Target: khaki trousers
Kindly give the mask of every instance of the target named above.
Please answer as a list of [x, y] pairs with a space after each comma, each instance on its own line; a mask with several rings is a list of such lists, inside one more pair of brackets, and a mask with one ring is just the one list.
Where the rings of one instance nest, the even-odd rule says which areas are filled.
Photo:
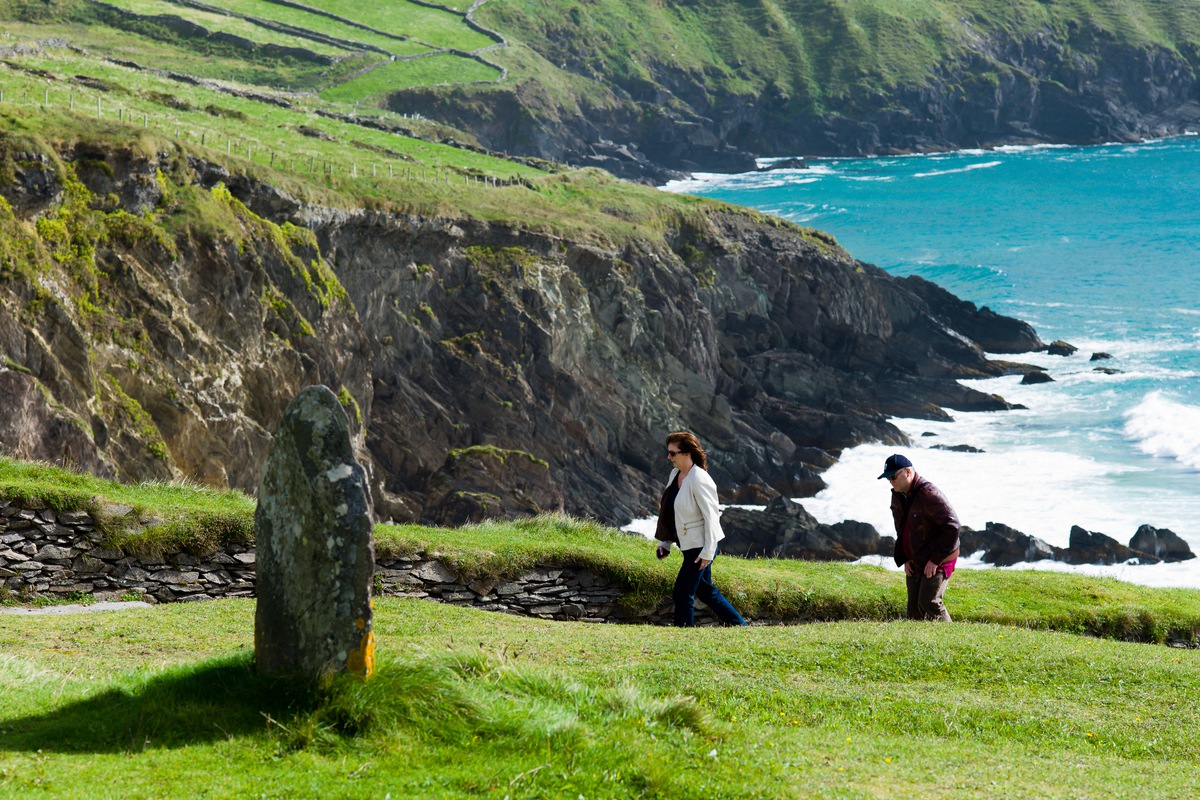
[[907, 593], [908, 597], [907, 618], [915, 620], [952, 621], [943, 601], [943, 597], [948, 579], [942, 572], [937, 571], [932, 578], [925, 578], [922, 572], [916, 572], [912, 575], [906, 576]]

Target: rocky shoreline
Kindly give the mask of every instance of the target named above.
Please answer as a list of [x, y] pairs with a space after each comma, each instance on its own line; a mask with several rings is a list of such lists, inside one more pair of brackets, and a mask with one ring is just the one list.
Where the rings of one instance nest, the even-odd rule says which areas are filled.
[[714, 91], [703, 72], [683, 70], [673, 63], [649, 63], [636, 86], [625, 86], [619, 77], [582, 70], [577, 77], [592, 81], [593, 92], [567, 105], [533, 78], [516, 86], [420, 88], [396, 92], [388, 102], [393, 109], [412, 110], [473, 134], [490, 149], [581, 166], [597, 166], [623, 178], [659, 185], [694, 172], [754, 172], [759, 157], [858, 157], [1048, 143], [1086, 145], [1179, 135], [1200, 129], [1200, 110], [1194, 52], [1097, 40], [1082, 46], [1041, 32], [1015, 39], [1003, 34], [975, 40], [969, 52], [942, 64], [914, 84], [893, 86], [887, 91], [857, 87], [843, 97], [828, 99], [821, 111], [793, 101], [786, 89], [772, 84], [757, 95]]
[[[895, 536], [881, 534], [869, 523], [847, 520], [833, 524], [821, 524], [797, 502], [777, 496], [761, 511], [730, 507], [722, 513], [721, 524], [726, 536], [720, 547], [724, 553], [747, 557], [796, 558], [808, 560], [853, 561], [869, 556], [893, 556]], [[1149, 564], [1186, 561], [1195, 557], [1188, 544], [1171, 530], [1141, 525], [1126, 545], [1107, 535], [1075, 526], [1071, 529], [1068, 547], [1060, 548], [1000, 523], [988, 522], [982, 532], [965, 527], [960, 531], [961, 557], [979, 554], [984, 563], [1003, 566], [1047, 560], [1076, 565], [1106, 565], [1124, 563]]]

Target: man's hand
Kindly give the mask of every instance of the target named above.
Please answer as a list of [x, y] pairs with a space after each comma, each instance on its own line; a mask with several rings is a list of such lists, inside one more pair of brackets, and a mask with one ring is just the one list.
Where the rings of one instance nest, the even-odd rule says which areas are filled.
[[706, 568], [712, 563], [712, 559], [705, 559], [698, 556], [695, 561], [699, 566], [700, 570], [702, 571]]
[[669, 553], [669, 549], [661, 547], [656, 547], [656, 555], [657, 559], [661, 560], [666, 558]]
[[924, 568], [924, 577], [928, 579], [933, 577], [937, 570], [938, 565], [931, 561], [928, 561]]
[[906, 576], [911, 576], [913, 573], [913, 566], [911, 562], [906, 561], [903, 566], [903, 569]]

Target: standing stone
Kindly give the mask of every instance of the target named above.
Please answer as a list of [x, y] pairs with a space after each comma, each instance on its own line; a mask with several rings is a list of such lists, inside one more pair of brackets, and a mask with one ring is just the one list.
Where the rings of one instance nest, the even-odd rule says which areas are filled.
[[374, 646], [371, 600], [374, 560], [370, 493], [364, 469], [354, 457], [346, 415], [334, 394], [325, 386], [307, 386], [291, 401], [284, 413], [260, 484], [255, 519], [257, 547], [257, 602], [255, 632], [255, 654], [259, 673], [316, 676], [344, 672], [366, 677], [373, 671]]

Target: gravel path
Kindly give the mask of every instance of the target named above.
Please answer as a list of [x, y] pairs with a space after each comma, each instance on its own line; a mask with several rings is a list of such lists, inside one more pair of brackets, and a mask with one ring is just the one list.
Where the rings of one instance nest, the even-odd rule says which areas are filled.
[[66, 614], [125, 610], [139, 608], [149, 608], [153, 605], [140, 601], [108, 601], [89, 604], [74, 604], [47, 606], [43, 607], [9, 606], [0, 607], [0, 613], [7, 614], [27, 615], [40, 614]]

